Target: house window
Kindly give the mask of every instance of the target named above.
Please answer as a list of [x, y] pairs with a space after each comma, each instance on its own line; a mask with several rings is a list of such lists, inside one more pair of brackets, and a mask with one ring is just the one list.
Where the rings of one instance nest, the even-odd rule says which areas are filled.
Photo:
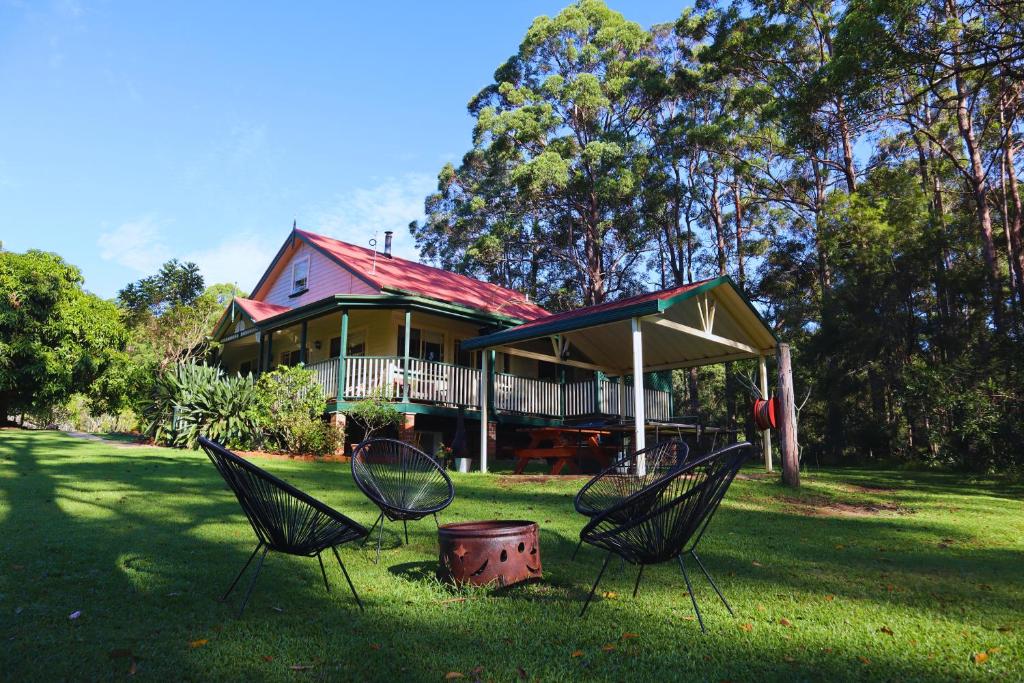
[[[428, 330], [423, 330], [413, 327], [410, 331], [410, 357], [419, 359], [444, 362], [444, 337], [442, 333]], [[397, 355], [404, 356], [405, 331], [405, 325], [400, 325], [398, 329]]]
[[294, 261], [292, 265], [292, 290], [291, 295], [294, 296], [302, 293], [308, 290], [309, 262], [309, 256]]
[[[347, 357], [358, 356], [366, 356], [366, 332], [357, 333], [349, 335], [348, 340], [346, 354]], [[340, 337], [333, 337], [330, 342], [330, 358], [338, 358], [340, 354]]]
[[476, 367], [475, 356], [475, 352], [462, 349], [462, 344], [464, 340], [460, 340], [456, 339], [454, 343], [455, 361], [457, 365], [467, 367]]
[[292, 351], [286, 351], [281, 353], [281, 365], [288, 366], [294, 366], [299, 364], [300, 360], [300, 350], [297, 349]]

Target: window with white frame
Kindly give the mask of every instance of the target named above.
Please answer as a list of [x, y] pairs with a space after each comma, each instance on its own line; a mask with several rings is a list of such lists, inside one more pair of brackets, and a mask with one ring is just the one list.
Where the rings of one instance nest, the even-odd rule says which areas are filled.
[[309, 256], [299, 259], [293, 262], [292, 267], [292, 295], [302, 293], [308, 289], [309, 266]]

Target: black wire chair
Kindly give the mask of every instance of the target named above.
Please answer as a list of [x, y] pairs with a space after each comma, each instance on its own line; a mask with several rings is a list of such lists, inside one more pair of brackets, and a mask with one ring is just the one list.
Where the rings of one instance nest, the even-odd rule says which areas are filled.
[[640, 566], [633, 592], [635, 598], [645, 566], [677, 559], [702, 631], [707, 632], [685, 566], [684, 555], [691, 555], [730, 613], [734, 614], [731, 607], [701, 561], [695, 550], [734, 477], [753, 450], [750, 443], [739, 443], [691, 461], [593, 518], [580, 534], [584, 542], [609, 551], [580, 614], [584, 615], [612, 555], [617, 554], [626, 561]]
[[379, 562], [384, 523], [385, 519], [402, 522], [405, 533], [405, 542], [408, 543], [408, 523], [432, 514], [437, 525], [437, 513], [450, 505], [454, 497], [454, 488], [450, 478], [436, 460], [413, 446], [399, 440], [379, 438], [362, 442], [355, 449], [351, 461], [353, 477], [360, 490], [380, 508], [381, 512], [368, 534], [380, 523], [375, 562]]
[[[624, 456], [596, 475], [583, 486], [574, 498], [574, 508], [579, 514], [592, 518], [617, 505], [630, 496], [640, 491], [683, 465], [686, 461], [689, 451], [687, 444], [680, 439], [672, 439]], [[644, 456], [645, 474], [638, 474], [638, 458]], [[571, 557], [574, 561], [583, 542], [582, 536]]]
[[326, 590], [330, 590], [321, 556], [322, 551], [332, 550], [361, 611], [363, 606], [337, 550], [337, 546], [367, 536], [369, 532], [358, 523], [206, 438], [200, 438], [199, 443], [234, 493], [258, 539], [258, 544], [241, 570], [222, 597], [222, 602], [227, 599], [259, 551], [263, 551], [238, 613], [240, 617], [251, 595], [267, 554], [271, 550], [291, 555], [314, 557], [318, 559]]

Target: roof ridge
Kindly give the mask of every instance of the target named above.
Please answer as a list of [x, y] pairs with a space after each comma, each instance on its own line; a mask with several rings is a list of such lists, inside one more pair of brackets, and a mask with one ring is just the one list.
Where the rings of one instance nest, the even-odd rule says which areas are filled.
[[[362, 251], [369, 255], [375, 254], [393, 261], [398, 261], [421, 267], [431, 268], [447, 275], [466, 279], [519, 296], [523, 302], [539, 306], [536, 302], [531, 301], [525, 293], [494, 283], [467, 275], [447, 270], [440, 267], [394, 255], [389, 256], [368, 247], [356, 244], [323, 234], [296, 228], [296, 232], [315, 238], [336, 242]], [[363, 275], [373, 279], [373, 273]], [[513, 302], [502, 301], [501, 306]]]

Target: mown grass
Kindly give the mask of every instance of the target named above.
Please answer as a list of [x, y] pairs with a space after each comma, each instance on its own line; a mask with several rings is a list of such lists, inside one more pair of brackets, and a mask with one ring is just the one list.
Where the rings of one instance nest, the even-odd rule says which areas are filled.
[[[325, 593], [315, 560], [271, 555], [244, 617], [217, 599], [254, 547], [251, 530], [208, 460], [200, 453], [89, 442], [52, 432], [0, 431], [0, 671], [5, 680], [189, 679], [194, 680], [442, 680], [450, 671], [485, 680], [882, 680], [1021, 679], [1024, 675], [1024, 508], [1020, 489], [951, 475], [862, 470], [813, 472], [797, 494], [752, 470], [733, 486], [705, 541], [703, 557], [738, 613], [730, 618], [707, 585], [696, 580], [710, 633], [701, 635], [676, 566], [669, 564], [647, 570], [638, 598], [630, 597], [635, 570], [610, 570], [585, 620], [576, 616], [602, 557], [586, 547], [575, 562], [569, 560], [581, 523], [570, 507], [579, 479], [518, 481], [499, 475], [454, 475], [458, 497], [441, 521], [525, 517], [541, 524], [545, 581], [499, 594], [484, 590], [457, 592], [435, 582], [436, 532], [430, 519], [410, 526], [411, 544], [399, 547], [398, 528], [389, 526], [381, 565], [372, 564], [373, 548], [346, 547], [341, 552], [367, 608], [358, 612], [335, 563], [327, 564], [333, 591]], [[376, 512], [356, 490], [345, 465], [272, 459], [259, 464], [369, 525]]]

